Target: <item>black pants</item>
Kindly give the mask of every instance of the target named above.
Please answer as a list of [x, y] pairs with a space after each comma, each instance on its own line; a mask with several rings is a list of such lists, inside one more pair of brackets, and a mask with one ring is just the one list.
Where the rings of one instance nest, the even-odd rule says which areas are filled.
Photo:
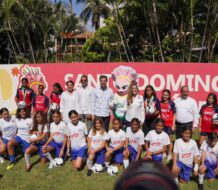
[[193, 122], [183, 123], [176, 122], [176, 139], [183, 137], [182, 136], [182, 130], [184, 127], [188, 127], [192, 132]]
[[154, 129], [154, 122], [156, 118], [145, 118], [143, 126], [143, 130], [145, 137], [147, 135], [149, 131]]
[[110, 117], [110, 116], [105, 117], [97, 116], [95, 117], [98, 118], [99, 118], [103, 120], [104, 127], [107, 133], [109, 131]]

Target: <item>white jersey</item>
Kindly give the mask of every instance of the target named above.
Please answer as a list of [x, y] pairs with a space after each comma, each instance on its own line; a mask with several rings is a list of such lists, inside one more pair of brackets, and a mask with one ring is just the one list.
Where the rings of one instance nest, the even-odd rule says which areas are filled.
[[[38, 126], [38, 130], [37, 137], [39, 137], [41, 133], [48, 133], [49, 131], [47, 124], [44, 125], [44, 128], [43, 127], [43, 125], [39, 124]], [[43, 128], [43, 130], [41, 129]]]
[[11, 116], [9, 120], [9, 121], [4, 120], [6, 119], [1, 118], [0, 121], [0, 130], [2, 133], [2, 138], [9, 140], [14, 137], [17, 131], [17, 128], [15, 122], [15, 117], [13, 116]]
[[168, 135], [163, 131], [159, 134], [154, 130], [152, 130], [146, 135], [145, 140], [146, 141], [148, 141], [150, 145], [149, 146], [149, 151], [151, 152], [155, 152], [160, 150], [164, 148], [163, 147], [170, 144], [170, 140]]
[[95, 135], [92, 134], [92, 129], [91, 129], [88, 136], [91, 140], [91, 147], [92, 149], [96, 149], [100, 147], [103, 141], [104, 141], [108, 140], [108, 136], [106, 132], [105, 131], [103, 135], [99, 133], [101, 132], [98, 131], [97, 130]]
[[30, 140], [30, 131], [32, 130], [33, 124], [33, 120], [31, 118], [27, 118], [25, 119], [17, 119], [15, 120], [17, 128], [17, 136], [18, 136], [23, 140], [27, 142], [31, 141]]
[[79, 121], [77, 125], [75, 125], [71, 123], [70, 122], [67, 126], [67, 134], [70, 139], [71, 143], [71, 149], [74, 150], [78, 150], [83, 147], [86, 146], [87, 146], [86, 139], [87, 134], [88, 136], [88, 131], [86, 126], [84, 122]]
[[178, 161], [182, 162], [184, 164], [189, 167], [193, 167], [194, 156], [198, 156], [199, 155], [199, 151], [197, 145], [197, 143], [192, 139], [189, 140], [189, 142], [184, 142], [183, 139], [180, 138], [175, 141], [174, 148], [173, 152], [178, 155]]
[[110, 142], [109, 146], [113, 147], [114, 148], [120, 146], [122, 143], [123, 142], [125, 141], [125, 132], [122, 130], [121, 129], [117, 132], [113, 129], [109, 131], [108, 134], [108, 140], [110, 140]]
[[201, 146], [200, 148], [202, 151], [206, 151], [206, 160], [210, 162], [209, 163], [212, 165], [216, 165], [217, 164], [218, 154], [218, 141], [214, 147], [208, 146], [210, 145], [206, 142], [208, 141], [204, 141]]
[[128, 127], [126, 133], [126, 138], [129, 139], [129, 145], [135, 149], [137, 152], [138, 150], [140, 145], [144, 145], [144, 134], [140, 128], [136, 133], [133, 133], [131, 127]]
[[53, 140], [57, 143], [63, 143], [64, 141], [64, 136], [67, 135], [67, 129], [66, 125], [62, 120], [59, 124], [51, 123], [50, 128], [50, 132], [53, 136]]

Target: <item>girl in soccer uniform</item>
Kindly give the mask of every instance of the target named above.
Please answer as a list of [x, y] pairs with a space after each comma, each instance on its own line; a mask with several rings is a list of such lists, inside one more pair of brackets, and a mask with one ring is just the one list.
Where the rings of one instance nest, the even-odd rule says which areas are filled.
[[[191, 130], [189, 127], [185, 127], [183, 128], [182, 129], [182, 138], [180, 138], [175, 141], [173, 153], [174, 153], [173, 158], [173, 166], [172, 171], [175, 177], [176, 177], [175, 180], [178, 184], [178, 175], [180, 178], [180, 182], [185, 183], [187, 183], [190, 179], [191, 173], [194, 168], [194, 175], [196, 176], [198, 173], [198, 167], [199, 169], [198, 163], [199, 149], [198, 151], [197, 143], [192, 139], [191, 138], [190, 140], [192, 131]], [[195, 165], [193, 169], [193, 161]]]
[[160, 112], [160, 102], [156, 95], [156, 93], [152, 85], [147, 85], [144, 91], [144, 102], [145, 114], [145, 118], [143, 127], [143, 131], [146, 136], [148, 132], [154, 128], [154, 122], [155, 120], [158, 116]]
[[17, 133], [15, 137], [10, 140], [7, 145], [8, 152], [10, 157], [10, 163], [7, 168], [7, 170], [11, 169], [14, 166], [15, 162], [14, 147], [19, 144], [21, 144], [23, 148], [23, 150], [24, 154], [26, 150], [30, 145], [30, 131], [32, 130], [33, 124], [33, 120], [29, 117], [29, 113], [27, 109], [25, 108], [18, 108], [17, 110], [16, 117], [15, 121], [17, 129]]
[[158, 118], [155, 122], [155, 130], [152, 130], [147, 134], [145, 138], [145, 142], [146, 154], [145, 159], [150, 160], [150, 159], [156, 161], [162, 162], [163, 157], [163, 153], [165, 153], [168, 145], [170, 144], [170, 140], [168, 134], [163, 131], [164, 127], [164, 120], [160, 118]]
[[55, 83], [53, 86], [53, 90], [50, 96], [50, 104], [55, 103], [59, 106], [60, 106], [61, 95], [63, 91], [63, 90], [60, 84], [59, 83]]
[[87, 146], [86, 139], [88, 135], [88, 131], [86, 126], [84, 122], [79, 121], [79, 117], [77, 112], [75, 110], [71, 110], [69, 113], [69, 117], [71, 121], [72, 122], [67, 125], [67, 132], [69, 144], [68, 142], [68, 153], [71, 148], [72, 166], [72, 167], [80, 170], [83, 164], [83, 160], [86, 158], [87, 154]]
[[47, 114], [47, 113], [49, 106], [49, 98], [45, 95], [44, 95], [43, 91], [44, 93], [44, 87], [43, 85], [39, 85], [38, 88], [38, 94], [34, 97], [33, 102], [34, 113], [35, 113], [40, 110]]
[[26, 171], [30, 171], [31, 166], [30, 162], [30, 158], [31, 154], [35, 153], [35, 152], [39, 151], [41, 162], [43, 165], [45, 162], [45, 157], [42, 152], [42, 147], [46, 142], [46, 140], [48, 136], [48, 132], [49, 132], [45, 113], [42, 111], [37, 111], [35, 115], [34, 114], [33, 127], [31, 134], [36, 134], [36, 138], [30, 139], [30, 146], [26, 149], [25, 153]]
[[140, 157], [142, 149], [142, 147], [144, 144], [144, 135], [141, 129], [140, 128], [140, 123], [139, 119], [135, 118], [134, 117], [131, 121], [131, 127], [127, 128], [126, 135], [125, 145], [125, 149], [123, 153], [124, 157], [124, 158], [123, 162], [125, 170], [129, 165], [129, 156], [131, 161], [137, 161]]
[[175, 105], [173, 101], [171, 101], [171, 94], [169, 90], [167, 89], [165, 89], [162, 93], [162, 99], [160, 103], [160, 118], [162, 118], [163, 119], [165, 123], [164, 130], [169, 136], [170, 138], [170, 142], [168, 154], [168, 158], [167, 159], [168, 161], [172, 159], [173, 141], [172, 143], [173, 135], [173, 134], [175, 130], [175, 117], [176, 109]]
[[[2, 118], [0, 120], [0, 130], [2, 134], [0, 138], [0, 155], [3, 154], [5, 154], [7, 150], [7, 145], [10, 140], [14, 137], [17, 131], [17, 128], [15, 122], [15, 118], [14, 116], [10, 116], [9, 111], [7, 108], [2, 108], [1, 110], [2, 114]], [[4, 161], [3, 157], [0, 157], [0, 163], [3, 163]]]
[[95, 118], [94, 120], [93, 127], [90, 131], [88, 137], [88, 156], [87, 163], [88, 169], [87, 176], [91, 176], [92, 175], [92, 171], [93, 161], [95, 160], [96, 163], [99, 164], [103, 165], [105, 161], [105, 157], [106, 149], [105, 150], [106, 145], [106, 141], [108, 138], [107, 134], [104, 128], [102, 119], [98, 118]]
[[199, 189], [203, 189], [203, 182], [204, 176], [211, 181], [215, 179], [218, 174], [218, 140], [217, 133], [213, 132], [208, 134], [208, 140], [203, 141], [203, 142], [200, 149], [201, 149], [202, 153], [201, 158], [201, 164], [199, 170], [199, 177], [198, 175], [199, 183]]
[[106, 145], [105, 163], [106, 168], [108, 167], [110, 162], [110, 158], [113, 157], [115, 162], [115, 164], [119, 165], [123, 163], [123, 153], [125, 142], [125, 133], [121, 128], [121, 122], [119, 119], [115, 118], [114, 117], [113, 124], [113, 129], [111, 129], [108, 133], [108, 142]]
[[216, 122], [215, 124], [212, 120], [212, 116], [216, 113], [218, 113], [217, 98], [216, 94], [214, 93], [210, 93], [207, 97], [207, 103], [201, 107], [200, 113], [199, 126], [201, 132], [200, 133], [200, 137], [199, 144], [201, 145], [202, 143], [206, 138], [208, 134], [214, 132], [218, 132], [218, 127]]
[[56, 151], [55, 152], [56, 157], [60, 158], [64, 158], [65, 154], [65, 150], [67, 142], [67, 127], [65, 123], [61, 120], [61, 115], [60, 111], [56, 110], [53, 114], [52, 117], [54, 122], [50, 124], [50, 136], [48, 140], [43, 147], [43, 154], [47, 157], [50, 162], [49, 169], [53, 168], [54, 165], [55, 167], [55, 163], [52, 156], [50, 152], [52, 151]]

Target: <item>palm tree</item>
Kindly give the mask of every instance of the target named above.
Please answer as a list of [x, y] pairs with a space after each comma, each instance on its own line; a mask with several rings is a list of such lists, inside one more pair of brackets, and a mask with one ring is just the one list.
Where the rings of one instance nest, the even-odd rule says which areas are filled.
[[84, 3], [83, 9], [80, 15], [80, 17], [85, 21], [83, 22], [87, 23], [91, 17], [92, 26], [96, 28], [94, 29], [97, 30], [100, 26], [100, 18], [102, 17], [107, 18], [108, 16], [108, 7], [107, 9], [105, 1], [101, 0], [77, 0], [77, 3]]

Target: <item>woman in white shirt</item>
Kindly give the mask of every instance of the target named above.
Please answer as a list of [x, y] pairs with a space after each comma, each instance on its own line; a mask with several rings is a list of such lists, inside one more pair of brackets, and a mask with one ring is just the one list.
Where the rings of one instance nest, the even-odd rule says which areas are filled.
[[62, 113], [63, 121], [67, 124], [71, 122], [68, 115], [69, 113], [69, 111], [73, 110], [77, 110], [77, 103], [76, 92], [74, 90], [74, 82], [72, 81], [67, 81], [66, 83], [67, 89], [66, 91], [62, 93], [60, 103], [60, 112]]
[[145, 111], [144, 107], [144, 103], [143, 96], [139, 95], [139, 90], [137, 84], [133, 83], [130, 87], [127, 99], [127, 112], [125, 118], [125, 128], [130, 127], [130, 123], [133, 118], [138, 118], [140, 122], [140, 125], [143, 125], [144, 121]]
[[17, 129], [17, 133], [15, 137], [10, 140], [7, 145], [8, 151], [10, 158], [10, 163], [7, 168], [7, 170], [11, 169], [15, 164], [16, 160], [15, 159], [14, 151], [14, 147], [19, 144], [21, 144], [23, 148], [23, 152], [27, 151], [26, 150], [30, 145], [30, 132], [32, 129], [33, 120], [29, 117], [29, 113], [27, 109], [25, 108], [18, 108], [16, 115], [16, 119], [15, 121]]

